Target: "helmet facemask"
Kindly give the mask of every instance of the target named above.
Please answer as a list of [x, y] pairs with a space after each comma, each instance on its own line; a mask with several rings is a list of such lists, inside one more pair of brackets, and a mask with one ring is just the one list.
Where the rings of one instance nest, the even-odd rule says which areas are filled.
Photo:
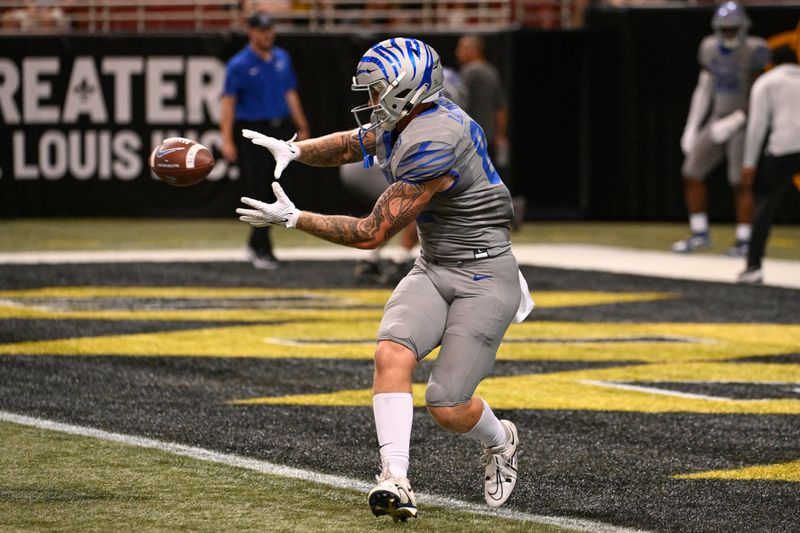
[[[353, 91], [367, 91], [369, 96], [366, 104], [354, 107], [351, 111], [354, 115], [357, 123], [364, 132], [370, 131], [380, 126], [384, 126], [384, 129], [391, 130], [398, 119], [393, 120], [392, 114], [386, 106], [384, 100], [392, 88], [397, 86], [397, 78], [394, 82], [394, 86], [381, 78], [370, 82], [365, 85], [359, 84], [355, 76], [351, 87]], [[401, 77], [405, 74], [401, 72]]]

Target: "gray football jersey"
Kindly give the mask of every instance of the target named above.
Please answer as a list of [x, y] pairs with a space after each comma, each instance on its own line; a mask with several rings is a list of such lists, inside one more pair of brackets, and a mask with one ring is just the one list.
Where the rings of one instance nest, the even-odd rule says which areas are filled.
[[766, 41], [760, 37], [748, 36], [740, 47], [733, 50], [722, 47], [716, 35], [709, 35], [703, 39], [699, 47], [698, 58], [700, 65], [711, 73], [713, 81], [713, 100], [712, 117], [717, 118], [727, 115], [738, 109], [746, 110], [748, 103], [750, 89], [756, 77], [765, 67], [769, 61], [771, 55]]
[[418, 231], [423, 255], [430, 259], [445, 261], [480, 258], [499, 255], [510, 248], [510, 223], [513, 213], [510, 194], [488, 156], [486, 139], [482, 128], [454, 103], [445, 98], [440, 98], [435, 106], [414, 118], [399, 135], [389, 132], [378, 132], [376, 159], [389, 183], [400, 181], [420, 183], [448, 174], [456, 178], [452, 187], [435, 195], [426, 208], [417, 218]]

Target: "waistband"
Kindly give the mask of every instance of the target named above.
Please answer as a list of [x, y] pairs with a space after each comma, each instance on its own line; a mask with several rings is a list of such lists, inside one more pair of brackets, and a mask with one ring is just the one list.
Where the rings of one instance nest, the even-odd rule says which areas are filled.
[[498, 257], [508, 253], [510, 253], [510, 247], [500, 247], [496, 248], [484, 248], [472, 250], [473, 258], [455, 259], [440, 259], [427, 256], [423, 251], [420, 256], [427, 262], [434, 265], [447, 267], [460, 266], [487, 259]]

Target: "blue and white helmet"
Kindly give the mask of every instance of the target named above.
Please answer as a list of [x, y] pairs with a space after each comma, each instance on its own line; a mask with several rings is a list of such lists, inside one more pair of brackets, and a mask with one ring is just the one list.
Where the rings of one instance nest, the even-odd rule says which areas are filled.
[[743, 7], [736, 2], [731, 0], [723, 3], [717, 8], [712, 18], [712, 27], [720, 42], [725, 48], [732, 49], [738, 48], [744, 41], [750, 26], [750, 20]]
[[[369, 91], [369, 103], [351, 109], [363, 131], [369, 131], [379, 126], [385, 130], [393, 130], [397, 122], [406, 115], [419, 103], [436, 101], [443, 87], [443, 72], [439, 54], [432, 48], [420, 40], [400, 37], [384, 40], [368, 49], [358, 63], [356, 73], [352, 81], [352, 91]], [[367, 111], [370, 117], [365, 120]]]

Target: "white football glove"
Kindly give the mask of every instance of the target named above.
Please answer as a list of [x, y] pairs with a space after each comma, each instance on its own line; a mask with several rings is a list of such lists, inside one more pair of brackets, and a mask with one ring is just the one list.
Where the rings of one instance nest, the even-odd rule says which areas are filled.
[[736, 110], [730, 114], [713, 122], [709, 128], [709, 134], [713, 142], [720, 144], [727, 142], [731, 137], [745, 125], [747, 117], [743, 110]]
[[682, 151], [686, 157], [691, 151], [695, 145], [698, 133], [696, 129], [692, 128], [686, 128], [682, 136], [680, 142]]
[[274, 157], [276, 164], [274, 172], [274, 178], [279, 179], [283, 171], [288, 165], [300, 155], [300, 148], [292, 142], [297, 137], [296, 133], [289, 141], [283, 141], [260, 133], [253, 130], [243, 129], [241, 134], [246, 138], [251, 139], [252, 143], [268, 149]]
[[270, 225], [280, 225], [289, 228], [294, 228], [301, 211], [291, 201], [277, 182], [272, 182], [272, 188], [277, 200], [276, 202], [270, 204], [246, 197], [241, 198], [242, 202], [254, 209], [241, 208], [237, 208], [236, 211], [241, 221], [246, 222], [255, 227], [264, 227]]

